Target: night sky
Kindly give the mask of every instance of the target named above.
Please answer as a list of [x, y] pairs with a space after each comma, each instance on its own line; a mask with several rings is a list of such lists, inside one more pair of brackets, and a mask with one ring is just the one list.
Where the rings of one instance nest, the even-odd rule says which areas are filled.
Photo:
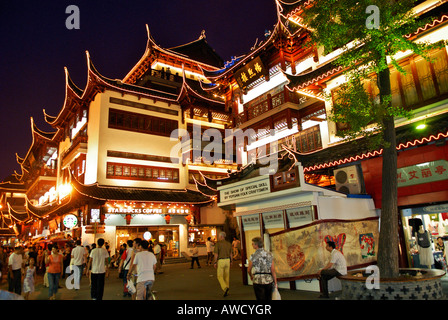
[[[205, 30], [206, 40], [225, 61], [248, 52], [257, 39], [263, 40], [265, 31], [272, 30], [277, 20], [275, 0], [148, 0], [144, 1], [106, 0], [73, 1], [53, 0], [25, 1], [0, 1], [0, 106], [1, 110], [0, 123], [1, 136], [0, 145], [0, 181], [16, 171], [21, 175], [21, 169], [16, 160], [16, 152], [21, 158], [25, 156], [32, 142], [30, 120], [32, 116], [39, 128], [45, 131], [54, 131], [43, 119], [44, 108], [49, 115], [56, 116], [63, 106], [65, 94], [65, 80], [64, 67], [68, 68], [71, 78], [79, 88], [84, 89], [87, 79], [86, 51], [88, 51], [95, 66], [102, 75], [114, 79], [122, 79], [143, 55], [147, 43], [146, 23], [156, 42], [165, 49], [190, 42], [199, 38], [201, 31]], [[80, 29], [66, 29], [66, 21], [70, 15], [65, 9], [70, 5], [76, 5], [80, 12]]]

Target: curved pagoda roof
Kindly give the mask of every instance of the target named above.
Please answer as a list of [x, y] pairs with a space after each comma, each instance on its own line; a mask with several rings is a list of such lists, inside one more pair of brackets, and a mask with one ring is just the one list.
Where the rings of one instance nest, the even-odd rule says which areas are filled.
[[213, 201], [213, 198], [196, 191], [188, 189], [166, 189], [146, 188], [124, 187], [106, 186], [96, 183], [89, 185], [82, 184], [72, 176], [71, 184], [77, 193], [86, 197], [102, 201], [122, 201], [145, 202], [170, 203], [185, 203], [198, 205], [207, 204]]
[[199, 62], [218, 68], [224, 67], [224, 61], [208, 43], [206, 40], [205, 31], [202, 31], [201, 35], [198, 39], [183, 45], [178, 46], [167, 49], [169, 51], [176, 53], [193, 60]]
[[152, 61], [158, 55], [165, 55], [175, 61], [180, 65], [182, 64], [194, 66], [199, 72], [201, 69], [212, 70], [216, 70], [224, 66], [224, 61], [208, 43], [205, 36], [205, 32], [203, 31], [198, 39], [185, 44], [170, 48], [164, 48], [157, 43], [150, 32], [148, 25], [146, 25], [147, 35], [147, 45], [144, 53], [137, 63], [124, 78], [122, 82], [129, 83], [133, 83], [150, 69]]

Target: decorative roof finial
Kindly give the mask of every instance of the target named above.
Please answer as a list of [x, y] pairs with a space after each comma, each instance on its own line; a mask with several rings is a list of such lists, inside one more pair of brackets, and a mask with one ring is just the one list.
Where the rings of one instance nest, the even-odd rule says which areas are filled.
[[205, 31], [206, 30], [202, 30], [201, 34], [199, 39], [205, 39], [206, 38]]

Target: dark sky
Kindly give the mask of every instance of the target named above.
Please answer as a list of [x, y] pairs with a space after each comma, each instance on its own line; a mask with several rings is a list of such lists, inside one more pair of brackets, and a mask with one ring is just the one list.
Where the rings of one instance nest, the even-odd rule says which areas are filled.
[[[39, 128], [46, 131], [54, 131], [43, 121], [43, 110], [56, 117], [63, 105], [65, 94], [65, 80], [64, 67], [68, 68], [69, 74], [77, 86], [84, 90], [87, 81], [86, 50], [88, 50], [95, 66], [102, 75], [114, 79], [122, 79], [138, 61], [144, 53], [147, 38], [146, 23], [157, 44], [165, 48], [177, 46], [197, 39], [205, 29], [207, 41], [225, 61], [248, 52], [257, 39], [263, 40], [265, 30], [272, 30], [277, 20], [275, 0], [144, 0], [140, 1], [130, 0], [97, 0], [81, 1], [49, 0], [29, 1], [0, 1], [0, 128], [1, 132], [0, 149], [0, 181], [16, 171], [21, 173], [15, 154], [24, 158], [32, 142], [30, 120], [32, 116]], [[68, 5], [76, 5], [80, 12], [80, 30], [70, 30], [66, 28], [66, 21], [70, 14], [66, 13]]]

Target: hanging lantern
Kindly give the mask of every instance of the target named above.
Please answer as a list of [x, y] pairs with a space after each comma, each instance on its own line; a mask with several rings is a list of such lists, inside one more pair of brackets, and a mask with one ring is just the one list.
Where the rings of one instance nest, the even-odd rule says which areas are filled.
[[130, 225], [130, 223], [132, 218], [131, 214], [126, 214], [125, 218], [126, 220], [126, 224], [129, 225]]
[[185, 219], [187, 220], [188, 224], [190, 224], [192, 220], [192, 215], [190, 214], [186, 216]]
[[171, 219], [171, 216], [169, 215], [165, 215], [165, 220], [167, 224], [169, 224]]

